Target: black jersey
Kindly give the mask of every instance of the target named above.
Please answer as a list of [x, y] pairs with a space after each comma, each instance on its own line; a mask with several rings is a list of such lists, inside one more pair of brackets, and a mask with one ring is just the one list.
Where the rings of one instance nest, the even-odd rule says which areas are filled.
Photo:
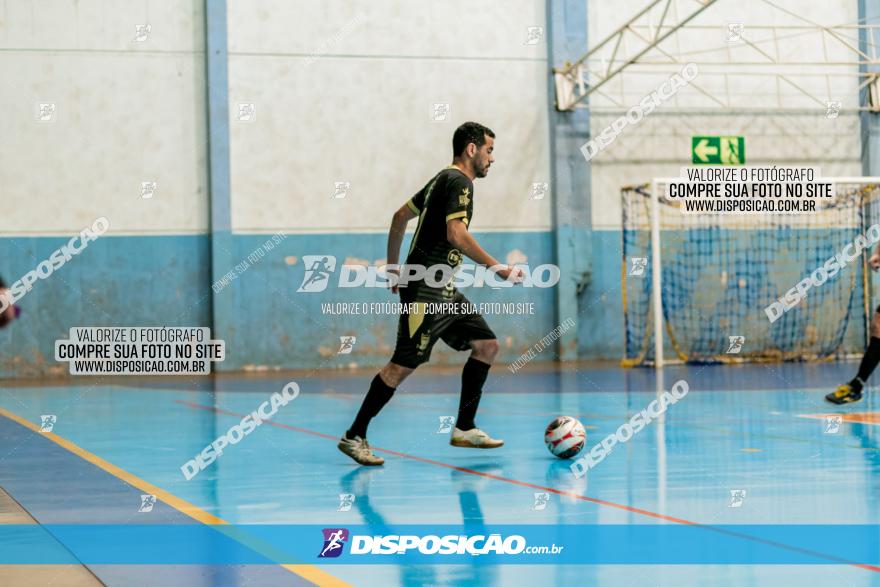
[[[441, 171], [407, 202], [408, 207], [419, 216], [418, 223], [406, 261], [408, 265], [422, 265], [427, 268], [433, 265], [445, 265], [454, 270], [461, 263], [462, 254], [447, 241], [447, 221], [460, 218], [467, 227], [471, 221], [473, 206], [473, 182], [454, 166], [450, 166]], [[404, 300], [439, 301], [451, 299], [455, 292], [451, 278], [445, 285], [437, 287], [426, 284], [424, 280], [410, 282], [400, 290]]]

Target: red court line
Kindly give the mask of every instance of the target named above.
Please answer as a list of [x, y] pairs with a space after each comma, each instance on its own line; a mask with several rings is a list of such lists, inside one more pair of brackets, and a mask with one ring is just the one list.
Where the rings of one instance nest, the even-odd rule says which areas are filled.
[[880, 425], [880, 412], [851, 412], [847, 413], [831, 413], [809, 414], [802, 414], [798, 416], [802, 418], [824, 419], [835, 416], [840, 417], [843, 422], [861, 423], [865, 424]]
[[[583, 501], [611, 507], [673, 523], [700, 527], [712, 531], [749, 540], [824, 559], [880, 573], [880, 567], [858, 563], [830, 555], [728, 530], [629, 506], [540, 485], [487, 473], [388, 449], [371, 446], [374, 451], [394, 455], [411, 460], [488, 478], [510, 484], [534, 489], [574, 498]], [[338, 442], [338, 437], [303, 428], [280, 423], [269, 420], [263, 420], [263, 424], [303, 433]], [[185, 405], [191, 408], [240, 418], [244, 418], [247, 414], [237, 413], [213, 406], [207, 406], [183, 400], [173, 400], [179, 404]]]

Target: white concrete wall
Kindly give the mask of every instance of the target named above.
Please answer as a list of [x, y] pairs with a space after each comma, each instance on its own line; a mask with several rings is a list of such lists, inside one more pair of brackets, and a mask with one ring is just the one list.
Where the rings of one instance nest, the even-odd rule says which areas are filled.
[[[744, 35], [771, 58], [783, 60], [855, 62], [854, 53], [828, 36], [802, 29], [778, 29], [779, 41], [773, 41], [773, 32], [758, 26], [808, 24], [796, 16], [825, 25], [857, 23], [857, 1], [802, 2], [797, 0], [780, 0], [776, 3], [794, 14], [787, 14], [759, 0], [716, 3], [659, 46], [685, 63], [691, 59], [701, 64], [695, 85], [724, 101], [729, 91], [733, 104], [756, 109], [774, 107], [781, 101], [787, 106], [810, 110], [807, 114], [750, 113], [746, 114], [704, 113], [707, 107], [718, 108], [704, 94], [689, 88], [678, 93], [675, 100], [660, 107], [636, 126], [627, 126], [610, 146], [592, 159], [593, 218], [595, 228], [617, 229], [621, 224], [620, 187], [649, 181], [654, 177], [678, 176], [681, 165], [691, 165], [691, 137], [695, 135], [744, 135], [747, 165], [794, 165], [819, 167], [825, 176], [861, 175], [859, 124], [856, 114], [842, 114], [836, 119], [825, 118], [825, 107], [786, 82], [777, 82], [773, 77], [745, 75], [741, 72], [793, 72], [791, 80], [822, 100], [842, 100], [844, 108], [857, 104], [857, 69], [852, 66], [800, 66], [794, 70], [773, 65], [771, 59], [746, 44], [730, 44], [727, 40], [728, 23], [744, 23]], [[637, 66], [606, 84], [592, 99], [591, 133], [594, 137], [625, 111], [653, 91], [681, 66]], [[592, 47], [646, 5], [646, 0], [622, 0], [615, 2], [589, 2], [589, 31]], [[696, 4], [680, 0], [667, 18], [667, 23], [678, 20], [675, 11]], [[685, 106], [693, 113], [679, 116], [664, 111], [664, 107]], [[664, 60], [668, 58], [654, 49], [645, 59]], [[848, 36], [857, 47], [857, 32], [853, 28]], [[756, 65], [727, 65], [731, 62], [752, 62]], [[836, 74], [830, 81], [823, 73]], [[652, 23], [659, 22], [659, 12]]]
[[[497, 162], [488, 178], [477, 183], [475, 229], [541, 230], [550, 228], [550, 200], [529, 200], [530, 185], [549, 178], [545, 42], [525, 44], [527, 26], [546, 26], [544, 1], [528, 0], [427, 4], [396, 0], [344, 2], [340, 0], [230, 0], [229, 27], [233, 227], [238, 231], [385, 231], [390, 212], [450, 160], [451, 131], [463, 120], [480, 120], [498, 132]], [[127, 0], [108, 4], [102, 0], [0, 0], [0, 109], [0, 179], [4, 200], [28, 204], [9, 207], [0, 218], [2, 234], [68, 234], [102, 215], [112, 219], [114, 233], [198, 232], [207, 229], [206, 154], [203, 9], [201, 0]], [[596, 228], [620, 227], [620, 186], [672, 173], [689, 160], [690, 136], [697, 134], [745, 134], [748, 163], [807, 164], [819, 166], [827, 174], [860, 174], [858, 122], [853, 114], [827, 120], [818, 106], [792, 87], [762, 78], [723, 77], [704, 67], [697, 82], [711, 93], [731, 91], [743, 105], [761, 106], [780, 93], [792, 103], [817, 110], [812, 116], [754, 114], [669, 116], [661, 108], [636, 127], [628, 127], [615, 143], [593, 160], [593, 215]], [[731, 58], [761, 61], [755, 49], [726, 43], [726, 23], [742, 21], [748, 37], [773, 56], [777, 48], [756, 25], [802, 23], [799, 19], [756, 0], [717, 3], [662, 45], [675, 54], [690, 54], [721, 63]], [[614, 81], [593, 98], [592, 130], [595, 135], [618, 115], [609, 109], [638, 102], [676, 68], [640, 67]], [[851, 52], [828, 38], [796, 31], [777, 45], [787, 58], [852, 60]], [[644, 0], [590, 1], [590, 42], [601, 39], [644, 5]], [[781, 5], [815, 23], [854, 23], [857, 18], [856, 0], [815, 3], [781, 0]], [[819, 75], [793, 78], [809, 90], [832, 99], [855, 100], [856, 78], [842, 76], [830, 85]], [[53, 123], [37, 123], [35, 109], [39, 102], [53, 102], [58, 110]], [[251, 123], [234, 120], [238, 102], [254, 102], [257, 116]], [[432, 103], [450, 103], [448, 121], [430, 120]], [[140, 199], [141, 181], [157, 181], [159, 190], [151, 200]], [[352, 183], [346, 199], [330, 199], [336, 180]], [[694, 92], [679, 95], [679, 104], [697, 107], [706, 100]], [[146, 42], [134, 42], [136, 24], [152, 25]]]
[[[0, 216], [0, 232], [4, 235], [31, 234], [69, 234], [91, 224], [96, 217], [105, 216], [111, 221], [111, 234], [193, 233], [205, 231], [208, 225], [203, 1], [199, 0], [131, 0], [108, 2], [101, 0], [0, 0], [0, 131], [0, 189], [5, 208]], [[54, 122], [38, 122], [36, 114], [40, 102], [56, 104]], [[142, 181], [156, 181], [159, 188], [152, 199], [141, 199]], [[151, 24], [151, 32], [144, 42], [134, 42], [137, 24]]]
[[[386, 231], [391, 213], [451, 160], [451, 136], [458, 123], [476, 119], [497, 132], [496, 162], [487, 178], [476, 182], [474, 229], [547, 230], [550, 226], [550, 200], [530, 200], [532, 182], [549, 182], [546, 43], [543, 39], [536, 45], [525, 45], [528, 26], [545, 26], [545, 6], [541, 0], [496, 1], [476, 3], [459, 0], [439, 4], [394, 0], [344, 2], [340, 0], [229, 0], [232, 207], [235, 232], [309, 231], [332, 232]], [[255, 103], [257, 117], [251, 122], [236, 121], [237, 103]], [[433, 103], [448, 103], [451, 111], [445, 123], [430, 120]], [[335, 182], [351, 182], [351, 190], [345, 199], [331, 199]]]

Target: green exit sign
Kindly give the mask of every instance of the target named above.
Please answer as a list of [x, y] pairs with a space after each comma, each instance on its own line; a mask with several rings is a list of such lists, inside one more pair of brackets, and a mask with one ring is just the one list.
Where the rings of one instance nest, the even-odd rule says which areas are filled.
[[745, 148], [744, 137], [738, 136], [693, 136], [692, 141], [692, 164], [739, 165], [745, 164]]

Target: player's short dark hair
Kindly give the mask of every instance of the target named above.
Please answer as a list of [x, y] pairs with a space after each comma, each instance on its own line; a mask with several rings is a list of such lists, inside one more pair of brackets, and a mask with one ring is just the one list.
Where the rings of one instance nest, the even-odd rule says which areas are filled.
[[456, 129], [453, 136], [453, 157], [458, 156], [464, 151], [468, 144], [473, 143], [479, 148], [486, 143], [486, 135], [495, 139], [495, 134], [492, 130], [485, 126], [476, 122], [465, 122]]

